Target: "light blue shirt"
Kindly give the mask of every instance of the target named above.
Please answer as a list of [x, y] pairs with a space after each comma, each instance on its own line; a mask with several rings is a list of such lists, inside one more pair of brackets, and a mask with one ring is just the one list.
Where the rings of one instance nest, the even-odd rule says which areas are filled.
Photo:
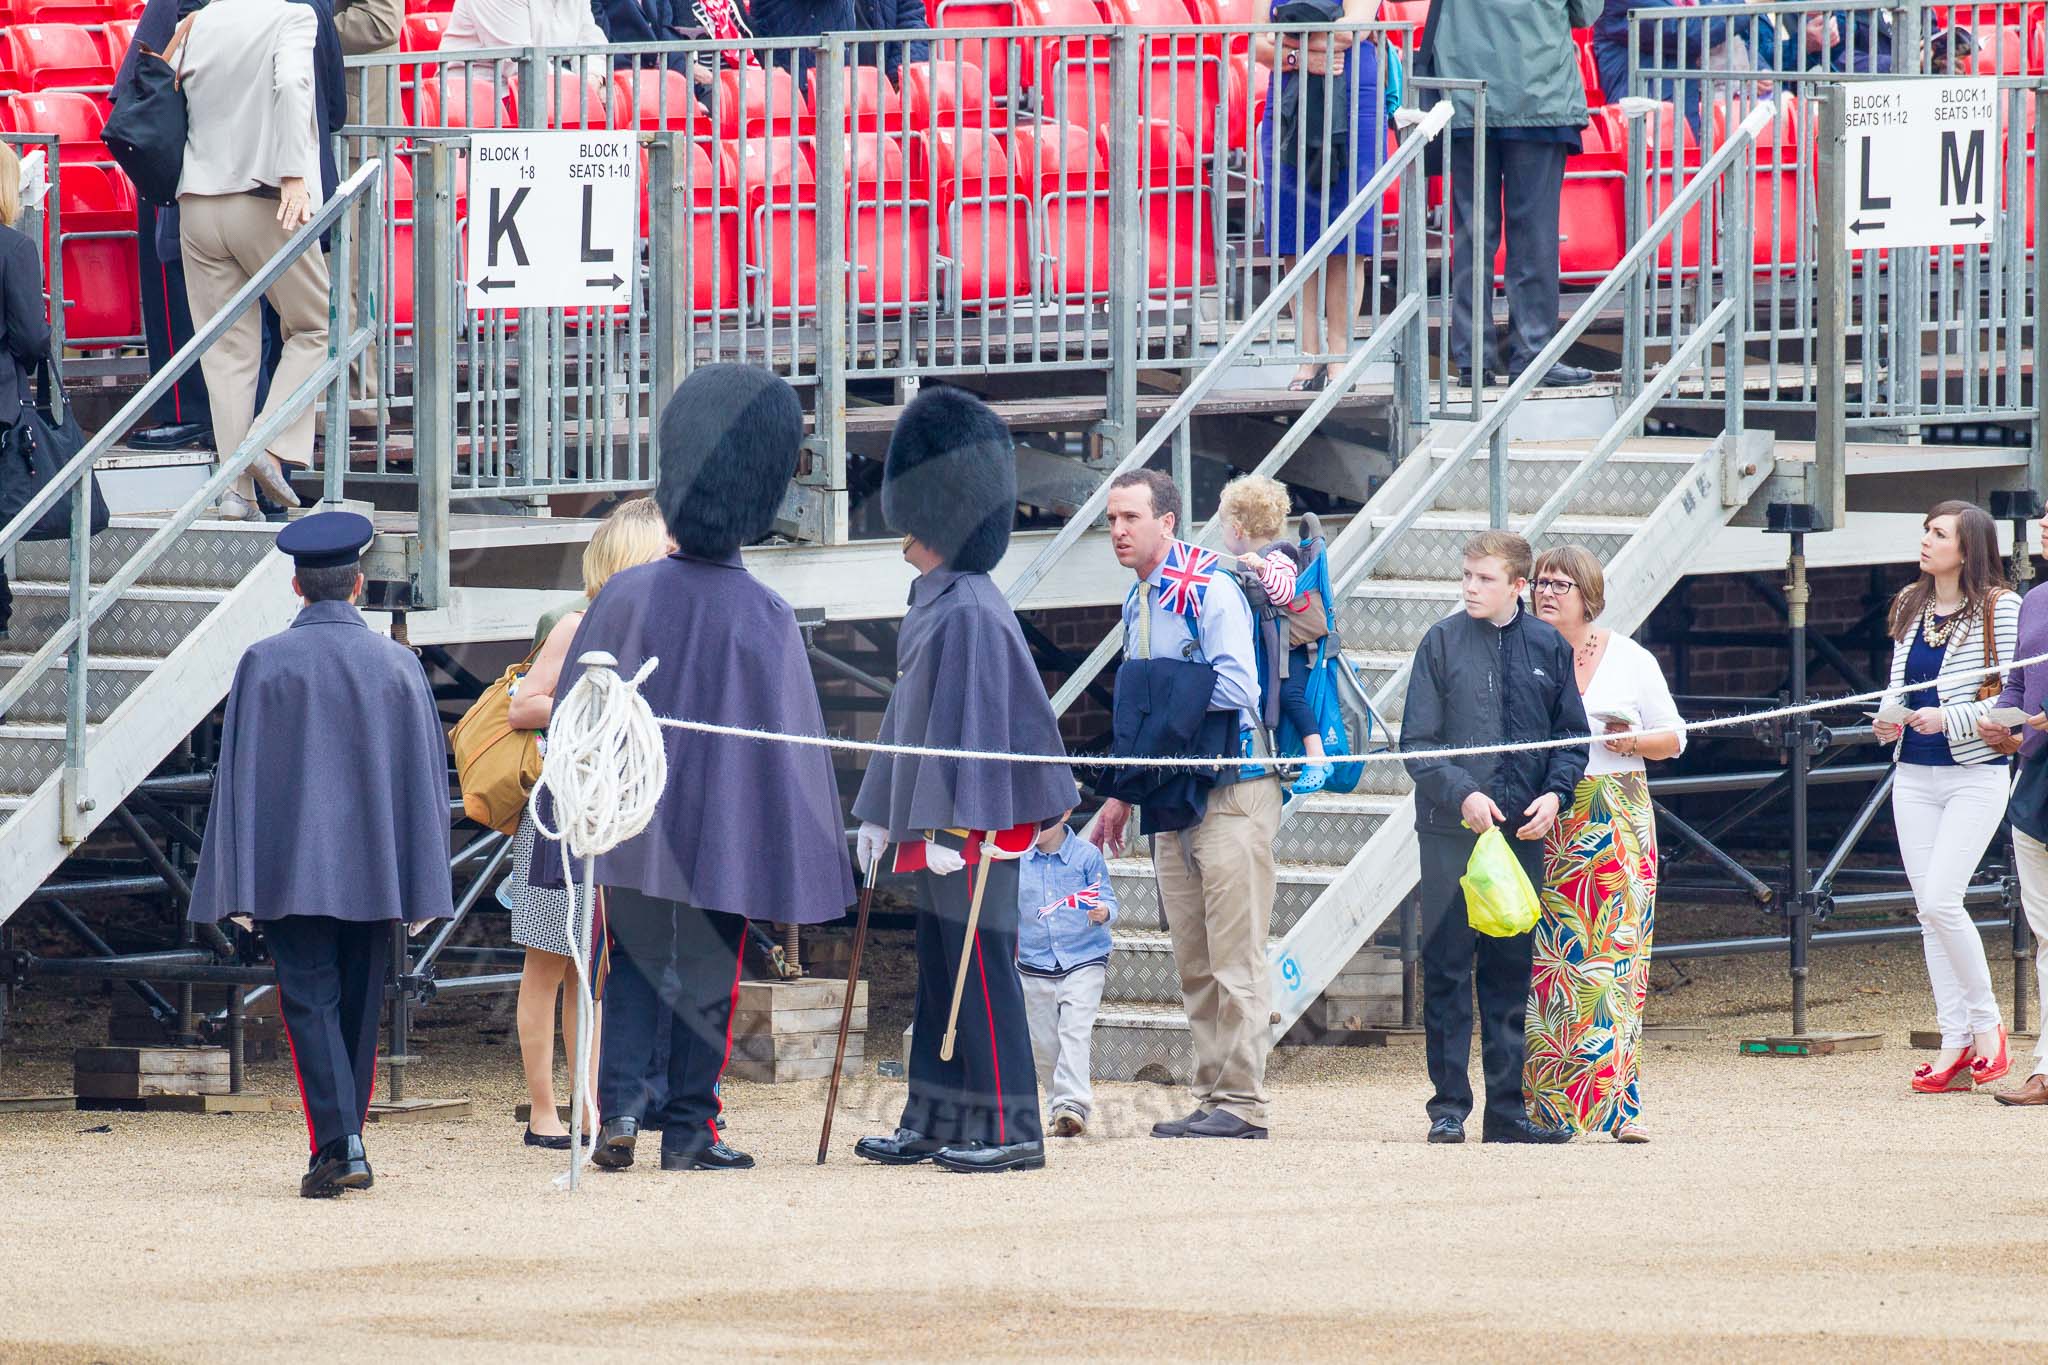
[[[1116, 921], [1117, 904], [1101, 850], [1068, 830], [1060, 847], [1053, 853], [1042, 852], [1035, 841], [1022, 857], [1019, 869], [1018, 961], [1022, 967], [1044, 973], [1058, 972], [1107, 957], [1111, 951], [1110, 925]], [[1089, 908], [1061, 903], [1067, 897], [1088, 889], [1096, 890], [1109, 918], [1099, 926], [1089, 920]]]
[[1227, 558], [1218, 558], [1193, 629], [1185, 615], [1162, 609], [1159, 599], [1166, 556], [1162, 555], [1160, 567], [1128, 593], [1123, 609], [1126, 655], [1135, 658], [1139, 647], [1138, 615], [1146, 584], [1152, 585], [1150, 658], [1190, 659], [1211, 664], [1217, 672], [1210, 710], [1237, 710], [1241, 738], [1254, 727], [1261, 704], [1252, 609]]

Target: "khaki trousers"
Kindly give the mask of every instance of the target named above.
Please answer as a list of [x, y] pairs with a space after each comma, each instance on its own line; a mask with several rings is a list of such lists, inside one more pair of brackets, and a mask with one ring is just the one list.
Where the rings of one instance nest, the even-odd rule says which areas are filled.
[[[278, 201], [250, 194], [180, 196], [180, 232], [188, 298], [195, 325], [202, 327], [281, 250], [289, 236], [277, 222]], [[328, 357], [328, 275], [324, 257], [317, 245], [298, 258], [266, 293], [281, 322], [283, 351], [267, 397], [266, 412], [280, 406]], [[256, 419], [254, 404], [261, 353], [261, 313], [252, 306], [200, 357], [212, 411], [217, 451], [224, 457], [239, 448]], [[315, 425], [315, 407], [310, 404], [272, 439], [267, 449], [284, 463], [304, 467], [310, 465]], [[236, 483], [243, 496], [253, 498], [253, 482], [246, 473]]]
[[1164, 917], [1171, 936], [1195, 1049], [1194, 1100], [1203, 1110], [1224, 1110], [1249, 1123], [1266, 1125], [1265, 1065], [1270, 1048], [1271, 1016], [1267, 952], [1275, 890], [1273, 847], [1282, 805], [1277, 778], [1266, 777], [1212, 790], [1204, 820], [1191, 830], [1153, 835], [1153, 861]]

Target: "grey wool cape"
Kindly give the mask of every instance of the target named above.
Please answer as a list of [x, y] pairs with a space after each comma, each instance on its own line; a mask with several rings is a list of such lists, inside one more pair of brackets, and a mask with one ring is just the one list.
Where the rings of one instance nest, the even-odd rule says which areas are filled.
[[[939, 567], [914, 581], [899, 638], [899, 679], [885, 711], [878, 738], [880, 742], [985, 752], [1066, 755], [1055, 715], [1010, 606], [988, 576]], [[929, 831], [947, 829], [998, 831], [1051, 821], [1078, 804], [1077, 786], [1067, 765], [875, 754], [869, 764], [853, 808], [857, 819], [886, 827], [895, 843], [924, 838]]]
[[331, 601], [305, 605], [288, 629], [249, 648], [240, 661], [227, 703], [212, 806], [192, 893], [189, 919], [208, 924], [236, 914], [264, 922], [290, 916], [323, 916], [358, 922], [447, 918], [453, 913], [450, 868], [451, 806], [445, 735], [421, 664], [408, 649], [372, 631], [353, 605]]

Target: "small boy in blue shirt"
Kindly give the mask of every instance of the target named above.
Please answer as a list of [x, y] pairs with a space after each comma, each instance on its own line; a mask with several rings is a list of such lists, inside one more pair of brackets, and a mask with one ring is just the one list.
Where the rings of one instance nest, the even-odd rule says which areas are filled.
[[1104, 991], [1117, 903], [1101, 851], [1093, 844], [1071, 833], [1063, 816], [1044, 831], [1022, 857], [1019, 870], [1018, 968], [1024, 991], [1033, 1052], [1041, 1093], [1047, 1095], [1048, 1132], [1057, 1138], [1082, 1136], [1092, 1109], [1090, 1050], [1092, 1030]]

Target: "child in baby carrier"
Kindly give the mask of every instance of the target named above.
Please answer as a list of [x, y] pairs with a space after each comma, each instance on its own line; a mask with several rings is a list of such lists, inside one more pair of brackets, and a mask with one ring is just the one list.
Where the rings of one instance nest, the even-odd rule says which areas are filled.
[[[1300, 546], [1284, 537], [1291, 496], [1283, 484], [1265, 476], [1247, 475], [1230, 480], [1221, 491], [1218, 509], [1225, 548], [1246, 572], [1240, 574], [1253, 605], [1262, 651], [1280, 665], [1264, 680], [1270, 697], [1277, 684], [1277, 707], [1268, 701], [1268, 729], [1274, 729], [1283, 716], [1303, 738], [1305, 766], [1291, 789], [1298, 795], [1322, 790], [1331, 775], [1317, 718], [1306, 697], [1311, 665], [1309, 642], [1302, 639], [1325, 633], [1319, 603], [1296, 599], [1296, 582], [1302, 566]], [[1313, 622], [1304, 629], [1294, 629], [1294, 617], [1307, 619], [1313, 606]]]

